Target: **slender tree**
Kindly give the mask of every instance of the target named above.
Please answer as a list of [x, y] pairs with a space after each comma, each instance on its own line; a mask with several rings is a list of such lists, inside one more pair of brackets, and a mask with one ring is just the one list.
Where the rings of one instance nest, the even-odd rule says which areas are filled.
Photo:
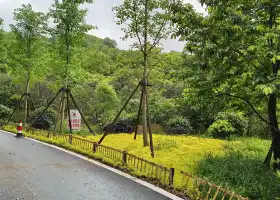
[[[87, 10], [81, 9], [80, 6], [85, 3], [93, 3], [93, 0], [82, 0], [78, 1], [68, 0], [64, 0], [60, 1], [56, 0], [52, 6], [49, 13], [51, 17], [54, 21], [55, 27], [51, 31], [51, 35], [57, 39], [59, 48], [59, 54], [65, 63], [64, 85], [66, 89], [69, 85], [69, 71], [72, 70], [68, 68], [71, 66], [71, 58], [73, 55], [74, 48], [78, 46], [81, 42], [86, 33], [90, 30], [94, 28], [93, 26], [89, 25], [85, 22], [85, 17], [87, 14]], [[63, 93], [61, 102], [60, 111], [60, 124], [59, 131], [61, 132], [64, 119], [65, 101], [65, 93]]]
[[35, 12], [30, 4], [22, 5], [22, 7], [14, 10], [14, 19], [16, 23], [10, 25], [12, 31], [15, 35], [17, 44], [18, 51], [22, 55], [21, 60], [24, 65], [26, 80], [25, 92], [26, 94], [25, 98], [24, 113], [23, 122], [26, 123], [28, 112], [28, 95], [30, 91], [30, 84], [32, 68], [32, 60], [33, 56], [37, 50], [36, 45], [37, 42], [45, 33], [47, 25], [47, 19], [46, 15], [40, 12]]
[[0, 64], [3, 63], [4, 63], [5, 53], [6, 47], [5, 49], [4, 40], [4, 35], [3, 26], [3, 22], [4, 22], [2, 18], [0, 18]]
[[148, 76], [148, 60], [152, 50], [160, 45], [161, 40], [165, 39], [168, 37], [170, 29], [168, 20], [166, 16], [168, 16], [165, 9], [169, 2], [168, 0], [125, 0], [123, 4], [113, 9], [116, 11], [116, 16], [118, 19], [117, 25], [125, 25], [125, 28], [122, 29], [126, 35], [122, 38], [125, 39], [132, 38], [136, 40], [136, 42], [132, 44], [132, 48], [138, 49], [142, 52], [143, 58], [143, 80], [144, 86], [143, 91], [143, 107], [142, 105], [143, 113], [143, 140], [144, 146], [149, 146], [147, 131], [147, 107], [149, 110], [148, 101], [148, 94], [147, 90]]
[[0, 49], [1, 51], [0, 52], [3, 52], [2, 47], [3, 49], [2, 39], [3, 41], [3, 35], [4, 37], [3, 32], [3, 20], [4, 19], [0, 18]]

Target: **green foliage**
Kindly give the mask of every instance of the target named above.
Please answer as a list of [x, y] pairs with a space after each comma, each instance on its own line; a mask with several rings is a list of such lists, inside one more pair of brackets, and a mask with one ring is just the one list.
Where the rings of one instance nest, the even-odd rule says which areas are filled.
[[241, 113], [233, 112], [219, 112], [215, 119], [216, 121], [223, 120], [228, 121], [230, 123], [234, 130], [233, 134], [240, 136], [242, 136], [246, 134], [248, 126], [248, 122], [245, 118]]
[[[133, 43], [132, 47], [139, 49], [144, 53], [149, 53], [155, 46], [159, 44], [160, 40], [167, 38], [170, 31], [170, 27], [168, 26], [168, 22], [166, 13], [166, 8], [168, 1], [164, 0], [149, 0], [146, 6], [146, 0], [141, 0], [137, 1], [133, 0], [125, 0], [123, 4], [119, 6], [114, 8], [116, 16], [118, 19], [117, 24], [120, 25], [126, 24], [126, 28], [121, 29], [124, 31], [125, 35], [123, 39], [133, 38], [137, 38], [137, 43]], [[148, 38], [144, 37], [148, 35]], [[149, 48], [146, 46], [149, 45]]]
[[[223, 110], [229, 107], [242, 108], [246, 113], [250, 113], [247, 109], [251, 109], [258, 113], [258, 117], [275, 127], [278, 127], [276, 103], [279, 96], [278, 85], [279, 87], [279, 65], [280, 67], [279, 52], [280, 38], [277, 36], [280, 34], [279, 25], [280, 9], [279, 4], [273, 1], [257, 1], [252, 0], [244, 1], [221, 1], [199, 0], [207, 8], [208, 14], [204, 16], [195, 12], [194, 8], [189, 4], [184, 4], [183, 1], [174, 3], [170, 8], [172, 22], [177, 30], [174, 35], [179, 37], [186, 42], [185, 55], [193, 54], [194, 60], [188, 70], [187, 78], [190, 88], [191, 96], [208, 99], [208, 101], [202, 101], [203, 105], [210, 101], [209, 107], [214, 108], [213, 104], [219, 104]], [[273, 151], [275, 160], [280, 159], [280, 135], [278, 129], [272, 129], [273, 138], [275, 145]], [[266, 109], [266, 114], [263, 116], [259, 114]], [[269, 106], [265, 106], [266, 97], [268, 101]], [[268, 121], [265, 116], [270, 116]], [[269, 161], [265, 164], [269, 165]], [[250, 12], [253, 10], [257, 12]]]
[[151, 110], [151, 118], [153, 122], [153, 123], [157, 123], [163, 125], [167, 123], [170, 118], [170, 116], [174, 116], [177, 114], [177, 110], [173, 100], [165, 98], [160, 95], [156, 93], [153, 93], [153, 95], [151, 98], [150, 104]]
[[0, 105], [0, 119], [2, 119], [3, 120], [8, 118], [6, 117], [9, 117], [12, 113], [12, 109], [9, 108], [1, 104]]
[[235, 130], [231, 123], [226, 120], [217, 120], [208, 128], [208, 132], [215, 138], [220, 138], [224, 139], [230, 137], [230, 135], [234, 133], [235, 131]]
[[[50, 108], [49, 107], [42, 117], [52, 128], [55, 124], [56, 122], [57, 113], [54, 109]], [[37, 109], [35, 109], [37, 110], [33, 112], [31, 118], [30, 122], [31, 122], [40, 116], [40, 115], [45, 108], [46, 107], [41, 107]]]
[[[177, 130], [181, 133], [191, 133], [193, 130], [188, 119], [185, 118], [180, 116], [175, 116], [171, 118], [167, 121], [167, 122], [165, 127], [167, 128], [167, 132], [168, 132], [172, 134], [176, 134]], [[180, 131], [181, 130], [183, 131]]]
[[[54, 53], [53, 58], [57, 63], [57, 66], [60, 66], [61, 70], [57, 71], [57, 68], [54, 69], [59, 76], [58, 79], [64, 79], [64, 84], [68, 84], [74, 82], [73, 78], [79, 77], [78, 75], [82, 70], [76, 65], [74, 63], [78, 62], [79, 58], [77, 57], [81, 51], [81, 47], [84, 43], [84, 37], [87, 32], [95, 27], [91, 26], [86, 23], [85, 18], [87, 13], [87, 9], [82, 9], [79, 7], [85, 3], [93, 3], [93, 0], [82, 0], [78, 1], [66, 0], [61, 1], [56, 1], [52, 6], [49, 12], [50, 17], [54, 20], [54, 28], [50, 29], [50, 33], [54, 39], [53, 48]], [[74, 65], [77, 69], [78, 70], [74, 70]], [[65, 67], [61, 67], [62, 64]]]
[[53, 36], [57, 37], [61, 46], [61, 54], [65, 56], [64, 58], [71, 56], [70, 52], [73, 47], [78, 43], [82, 42], [82, 37], [84, 37], [85, 33], [90, 30], [94, 28], [93, 26], [86, 24], [85, 19], [86, 13], [87, 15], [87, 10], [80, 9], [80, 5], [87, 3], [93, 3], [93, 0], [88, 0], [76, 1], [66, 0], [61, 2], [57, 1], [53, 4], [51, 9], [49, 15], [53, 18], [55, 26], [54, 28], [50, 30]]
[[103, 43], [104, 41], [104, 45], [108, 46], [110, 48], [117, 48], [117, 42], [116, 41], [111, 39], [107, 37], [105, 38], [104, 39]]
[[[46, 32], [47, 26], [47, 16], [43, 13], [39, 12], [35, 12], [30, 4], [22, 5], [22, 7], [14, 10], [14, 19], [16, 23], [10, 25], [12, 32], [15, 36], [15, 40], [13, 41], [11, 46], [13, 49], [13, 58], [21, 64], [21, 69], [25, 70], [27, 75], [27, 79], [30, 79], [30, 74], [34, 69], [33, 65], [33, 61], [38, 53], [39, 42], [40, 40]], [[38, 70], [37, 73], [38, 76]]]
[[97, 85], [97, 86], [94, 92], [94, 112], [98, 118], [97, 117], [97, 121], [101, 129], [105, 124], [110, 123], [110, 122], [113, 118], [120, 105], [120, 102], [116, 93], [114, 89], [109, 84], [102, 82]]
[[224, 187], [229, 187], [244, 196], [249, 197], [249, 199], [266, 200], [274, 199], [280, 195], [280, 180], [275, 173], [263, 166], [262, 163], [267, 150], [268, 141], [257, 139], [239, 139], [239, 141], [233, 141], [224, 146], [225, 150], [225, 155], [213, 156], [210, 154], [206, 154], [204, 158], [198, 163], [197, 170], [197, 174], [201, 177], [208, 177], [209, 180]]
[[3, 28], [3, 22], [4, 22], [2, 18], [0, 18], [0, 45], [1, 43], [0, 48], [0, 53], [1, 51], [0, 56], [0, 64], [2, 62], [3, 56], [4, 55], [2, 55], [4, 51], [3, 44], [4, 33]]
[[14, 16], [14, 20], [16, 21], [16, 25], [10, 24], [11, 29], [16, 36], [19, 43], [20, 43], [24, 46], [30, 45], [32, 44], [46, 33], [47, 25], [47, 19], [46, 15], [40, 12], [37, 12], [33, 11], [31, 4], [26, 4], [28, 5], [22, 5], [22, 8], [15, 9]]

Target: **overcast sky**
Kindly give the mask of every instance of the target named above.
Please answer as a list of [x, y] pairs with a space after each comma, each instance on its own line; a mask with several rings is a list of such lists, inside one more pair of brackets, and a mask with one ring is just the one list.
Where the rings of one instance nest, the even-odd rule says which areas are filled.
[[[122, 41], [121, 38], [123, 35], [123, 33], [118, 25], [115, 24], [114, 14], [112, 11], [112, 7], [122, 4], [123, 0], [95, 0], [95, 3], [93, 4], [83, 6], [89, 10], [87, 18], [87, 23], [97, 26], [98, 30], [91, 31], [91, 34], [95, 35], [102, 38], [108, 37], [113, 39], [117, 41], [119, 48], [124, 49], [128, 49], [132, 41]], [[9, 31], [9, 24], [13, 23], [13, 10], [16, 8], [21, 7], [22, 4], [26, 4], [31, 3], [34, 9], [34, 10], [38, 11], [47, 12], [49, 7], [55, 0], [0, 0], [0, 18], [4, 18], [4, 29]], [[164, 47], [165, 51], [169, 51], [173, 50], [182, 51], [184, 44], [177, 41], [171, 40], [164, 41]], [[203, 13], [204, 11], [200, 4], [197, 0], [183, 0], [187, 3], [191, 3], [198, 12]]]

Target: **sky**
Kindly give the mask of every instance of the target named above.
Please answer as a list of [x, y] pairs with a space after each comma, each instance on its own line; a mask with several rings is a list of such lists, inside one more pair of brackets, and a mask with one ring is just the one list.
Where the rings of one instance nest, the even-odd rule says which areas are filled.
[[[99, 28], [90, 32], [92, 34], [102, 38], [108, 37], [117, 41], [119, 49], [129, 49], [132, 42], [131, 40], [124, 41], [120, 38], [124, 36], [120, 26], [116, 25], [115, 21], [116, 21], [112, 8], [123, 3], [123, 0], [95, 0], [94, 4], [87, 4], [82, 7], [88, 9], [88, 14], [86, 18], [86, 22]], [[35, 11], [47, 12], [54, 0], [0, 0], [0, 18], [4, 18], [4, 29], [9, 31], [9, 24], [14, 23], [13, 18], [13, 12], [15, 8], [21, 7], [22, 4], [26, 4], [31, 3]], [[164, 50], [168, 52], [173, 50], [178, 51], [183, 51], [184, 43], [173, 40], [167, 40], [162, 42]], [[191, 3], [198, 12], [203, 13], [206, 11], [201, 7], [200, 3], [196, 0], [183, 0], [187, 3]]]

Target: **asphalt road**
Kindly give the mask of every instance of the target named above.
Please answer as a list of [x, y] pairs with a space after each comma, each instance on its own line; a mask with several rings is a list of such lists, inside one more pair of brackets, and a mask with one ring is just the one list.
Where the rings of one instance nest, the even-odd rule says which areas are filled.
[[11, 135], [0, 131], [0, 200], [61, 200], [167, 200], [168, 198], [154, 191], [131, 180], [77, 157], [47, 146], [42, 144], [25, 139], [18, 139]]

